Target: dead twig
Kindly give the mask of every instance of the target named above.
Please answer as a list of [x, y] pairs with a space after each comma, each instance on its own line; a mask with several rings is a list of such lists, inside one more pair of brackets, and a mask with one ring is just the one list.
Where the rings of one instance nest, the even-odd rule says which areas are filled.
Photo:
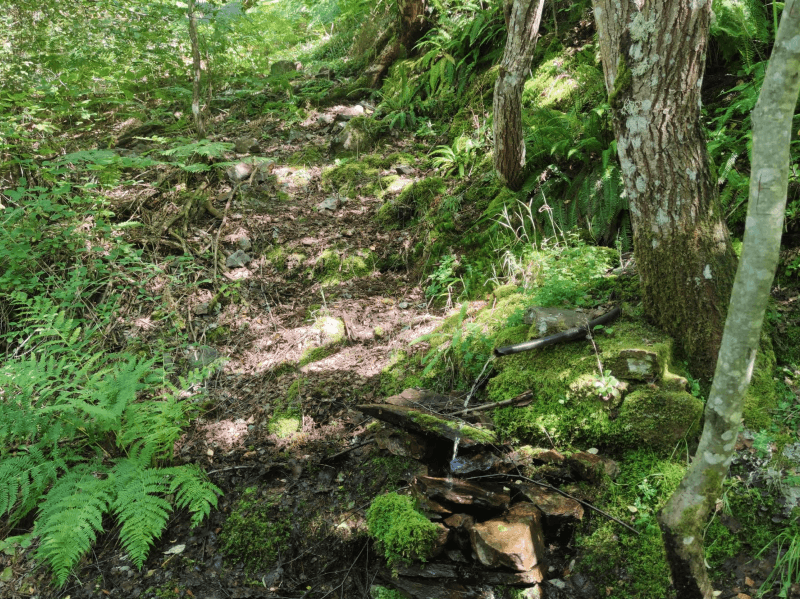
[[[628, 529], [637, 535], [641, 535], [639, 531], [617, 518], [611, 515], [589, 503], [574, 496], [552, 485], [523, 476], [519, 472], [518, 468], [517, 477], [533, 484], [552, 490], [565, 497], [573, 500], [617, 523]], [[493, 474], [473, 477], [467, 479], [477, 479], [493, 477], [508, 477], [508, 475]]]
[[511, 399], [499, 402], [493, 402], [470, 408], [446, 414], [446, 416], [455, 416], [477, 411], [511, 405], [523, 406], [530, 403], [534, 396], [533, 392], [529, 390]]

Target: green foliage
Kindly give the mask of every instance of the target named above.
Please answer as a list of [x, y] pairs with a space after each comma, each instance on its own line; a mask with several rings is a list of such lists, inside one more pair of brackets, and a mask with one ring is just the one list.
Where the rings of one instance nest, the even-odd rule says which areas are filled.
[[502, 9], [502, 2], [494, 1], [484, 4], [472, 0], [434, 1], [439, 13], [438, 22], [416, 46], [421, 56], [415, 62], [414, 71], [423, 75], [420, 79], [420, 89], [429, 99], [429, 104], [434, 107], [442, 99], [463, 93], [471, 77], [481, 65], [491, 64], [502, 54], [505, 35], [505, 27]]
[[617, 598], [646, 597], [670, 597], [670, 576], [660, 531], [656, 521], [656, 514], [677, 487], [685, 471], [685, 466], [646, 450], [635, 450], [626, 453], [618, 463], [621, 470], [620, 475], [609, 486], [604, 494], [603, 505], [612, 515], [631, 524], [642, 533], [638, 536], [608, 520], [594, 521], [591, 527], [584, 527], [576, 542], [581, 557], [580, 568], [590, 576], [597, 587], [600, 597]]
[[[192, 467], [157, 467], [154, 462], [171, 456], [173, 446], [193, 410], [190, 400], [178, 401], [180, 390], [171, 387], [155, 366], [156, 360], [129, 355], [108, 356], [94, 350], [99, 328], [80, 325], [46, 300], [18, 293], [11, 296], [17, 304], [21, 328], [15, 341], [17, 351], [0, 367], [0, 389], [4, 390], [0, 413], [0, 511], [13, 526], [38, 506], [35, 534], [40, 540], [37, 557], [52, 567], [57, 585], [65, 583], [71, 569], [101, 533], [103, 516], [113, 512], [121, 526], [120, 539], [138, 568], [142, 565], [153, 542], [163, 530], [173, 505], [167, 498], [173, 496], [175, 507], [190, 509], [196, 526], [216, 503], [218, 489], [207, 481], [201, 471]], [[144, 390], [152, 391], [155, 383], [167, 389], [154, 398], [139, 399]]]
[[367, 522], [369, 534], [381, 543], [385, 557], [390, 564], [409, 564], [413, 561], [418, 560], [425, 562], [430, 555], [438, 535], [438, 528], [416, 509], [413, 498], [392, 492], [375, 498], [367, 511]]
[[429, 154], [433, 157], [432, 162], [435, 169], [442, 172], [446, 176], [456, 173], [459, 178], [468, 177], [472, 175], [472, 171], [478, 159], [478, 151], [480, 148], [480, 143], [473, 138], [462, 135], [456, 138], [450, 146], [442, 145], [438, 146]]
[[791, 527], [779, 533], [772, 541], [759, 551], [756, 558], [762, 555], [774, 545], [777, 550], [777, 558], [773, 570], [759, 589], [759, 596], [763, 596], [778, 582], [780, 589], [777, 595], [781, 598], [790, 598], [790, 589], [800, 581], [800, 533], [795, 520]]
[[288, 545], [292, 527], [292, 516], [279, 507], [275, 496], [263, 496], [255, 486], [244, 490], [237, 504], [224, 524], [220, 537], [223, 552], [239, 561], [243, 561], [248, 569], [253, 571], [266, 569]]
[[393, 588], [389, 588], [382, 586], [374, 586], [372, 593], [374, 598], [383, 599], [400, 599], [408, 597], [398, 590]]
[[394, 68], [397, 80], [393, 86], [391, 78], [385, 83], [381, 92], [381, 101], [377, 108], [378, 113], [383, 115], [383, 120], [387, 122], [391, 129], [412, 129], [417, 123], [416, 113], [419, 109], [417, 102], [417, 89], [409, 82], [407, 65], [402, 64]]

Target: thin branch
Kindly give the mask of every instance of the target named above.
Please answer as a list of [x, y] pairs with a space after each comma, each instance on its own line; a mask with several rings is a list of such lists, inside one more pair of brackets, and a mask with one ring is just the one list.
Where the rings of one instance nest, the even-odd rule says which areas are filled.
[[534, 396], [533, 392], [529, 390], [511, 399], [499, 402], [493, 402], [470, 408], [450, 413], [445, 413], [445, 416], [455, 416], [477, 411], [516, 404], [532, 400]]

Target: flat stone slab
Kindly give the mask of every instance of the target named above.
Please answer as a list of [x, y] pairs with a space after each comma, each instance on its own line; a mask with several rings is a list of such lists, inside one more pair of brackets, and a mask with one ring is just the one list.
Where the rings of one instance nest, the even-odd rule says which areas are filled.
[[612, 479], [616, 478], [619, 473], [619, 468], [614, 460], [586, 452], [576, 452], [566, 459], [566, 462], [576, 479], [580, 479], [587, 480], [593, 483], [600, 483], [605, 475]]
[[508, 507], [510, 503], [510, 495], [502, 490], [501, 486], [492, 486], [485, 484], [480, 486], [468, 481], [461, 480], [454, 478], [443, 478], [419, 476], [412, 483], [412, 488], [417, 494], [438, 502], [444, 501], [465, 506], [473, 506], [486, 509], [502, 510]]
[[609, 369], [617, 378], [622, 379], [641, 381], [651, 381], [660, 378], [663, 370], [662, 361], [659, 360], [658, 354], [649, 350], [639, 349], [624, 349], [619, 351], [617, 357], [611, 360], [605, 361], [605, 367]]
[[543, 514], [549, 517], [555, 517], [572, 518], [580, 520], [584, 517], [584, 508], [580, 503], [573, 499], [564, 496], [546, 488], [531, 483], [521, 482], [512, 485], [517, 489], [533, 504], [542, 511]]
[[468, 448], [485, 445], [495, 445], [499, 443], [493, 432], [477, 428], [454, 421], [447, 420], [410, 407], [387, 404], [375, 404], [371, 405], [357, 405], [356, 409], [379, 420], [398, 426], [405, 430], [455, 442], [462, 448]]

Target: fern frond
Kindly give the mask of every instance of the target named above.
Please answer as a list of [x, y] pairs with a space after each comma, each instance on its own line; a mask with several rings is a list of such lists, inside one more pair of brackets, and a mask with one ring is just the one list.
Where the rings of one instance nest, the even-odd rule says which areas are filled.
[[20, 451], [17, 455], [5, 458], [0, 463], [0, 515], [8, 515], [8, 523], [13, 526], [17, 523], [36, 507], [45, 491], [57, 478], [60, 470], [64, 470], [66, 466], [62, 459], [47, 459], [40, 448], [32, 447], [25, 451]]
[[168, 470], [174, 475], [170, 485], [170, 493], [175, 494], [177, 508], [188, 508], [192, 514], [191, 521], [192, 528], [198, 526], [206, 516], [210, 514], [211, 509], [217, 506], [218, 495], [222, 495], [222, 490], [210, 482], [204, 472], [197, 465], [186, 465]]
[[113, 504], [114, 511], [121, 525], [120, 539], [136, 568], [141, 568], [154, 541], [164, 530], [172, 507], [162, 496], [168, 492], [167, 469], [149, 468], [139, 457], [120, 460], [111, 473], [115, 483], [116, 498]]
[[49, 564], [54, 573], [56, 584], [60, 586], [64, 584], [70, 571], [96, 540], [97, 534], [103, 531], [102, 519], [112, 501], [110, 480], [103, 478], [104, 470], [98, 463], [74, 468], [60, 479], [48, 493], [42, 505], [33, 533], [41, 539], [36, 554], [37, 558]]

